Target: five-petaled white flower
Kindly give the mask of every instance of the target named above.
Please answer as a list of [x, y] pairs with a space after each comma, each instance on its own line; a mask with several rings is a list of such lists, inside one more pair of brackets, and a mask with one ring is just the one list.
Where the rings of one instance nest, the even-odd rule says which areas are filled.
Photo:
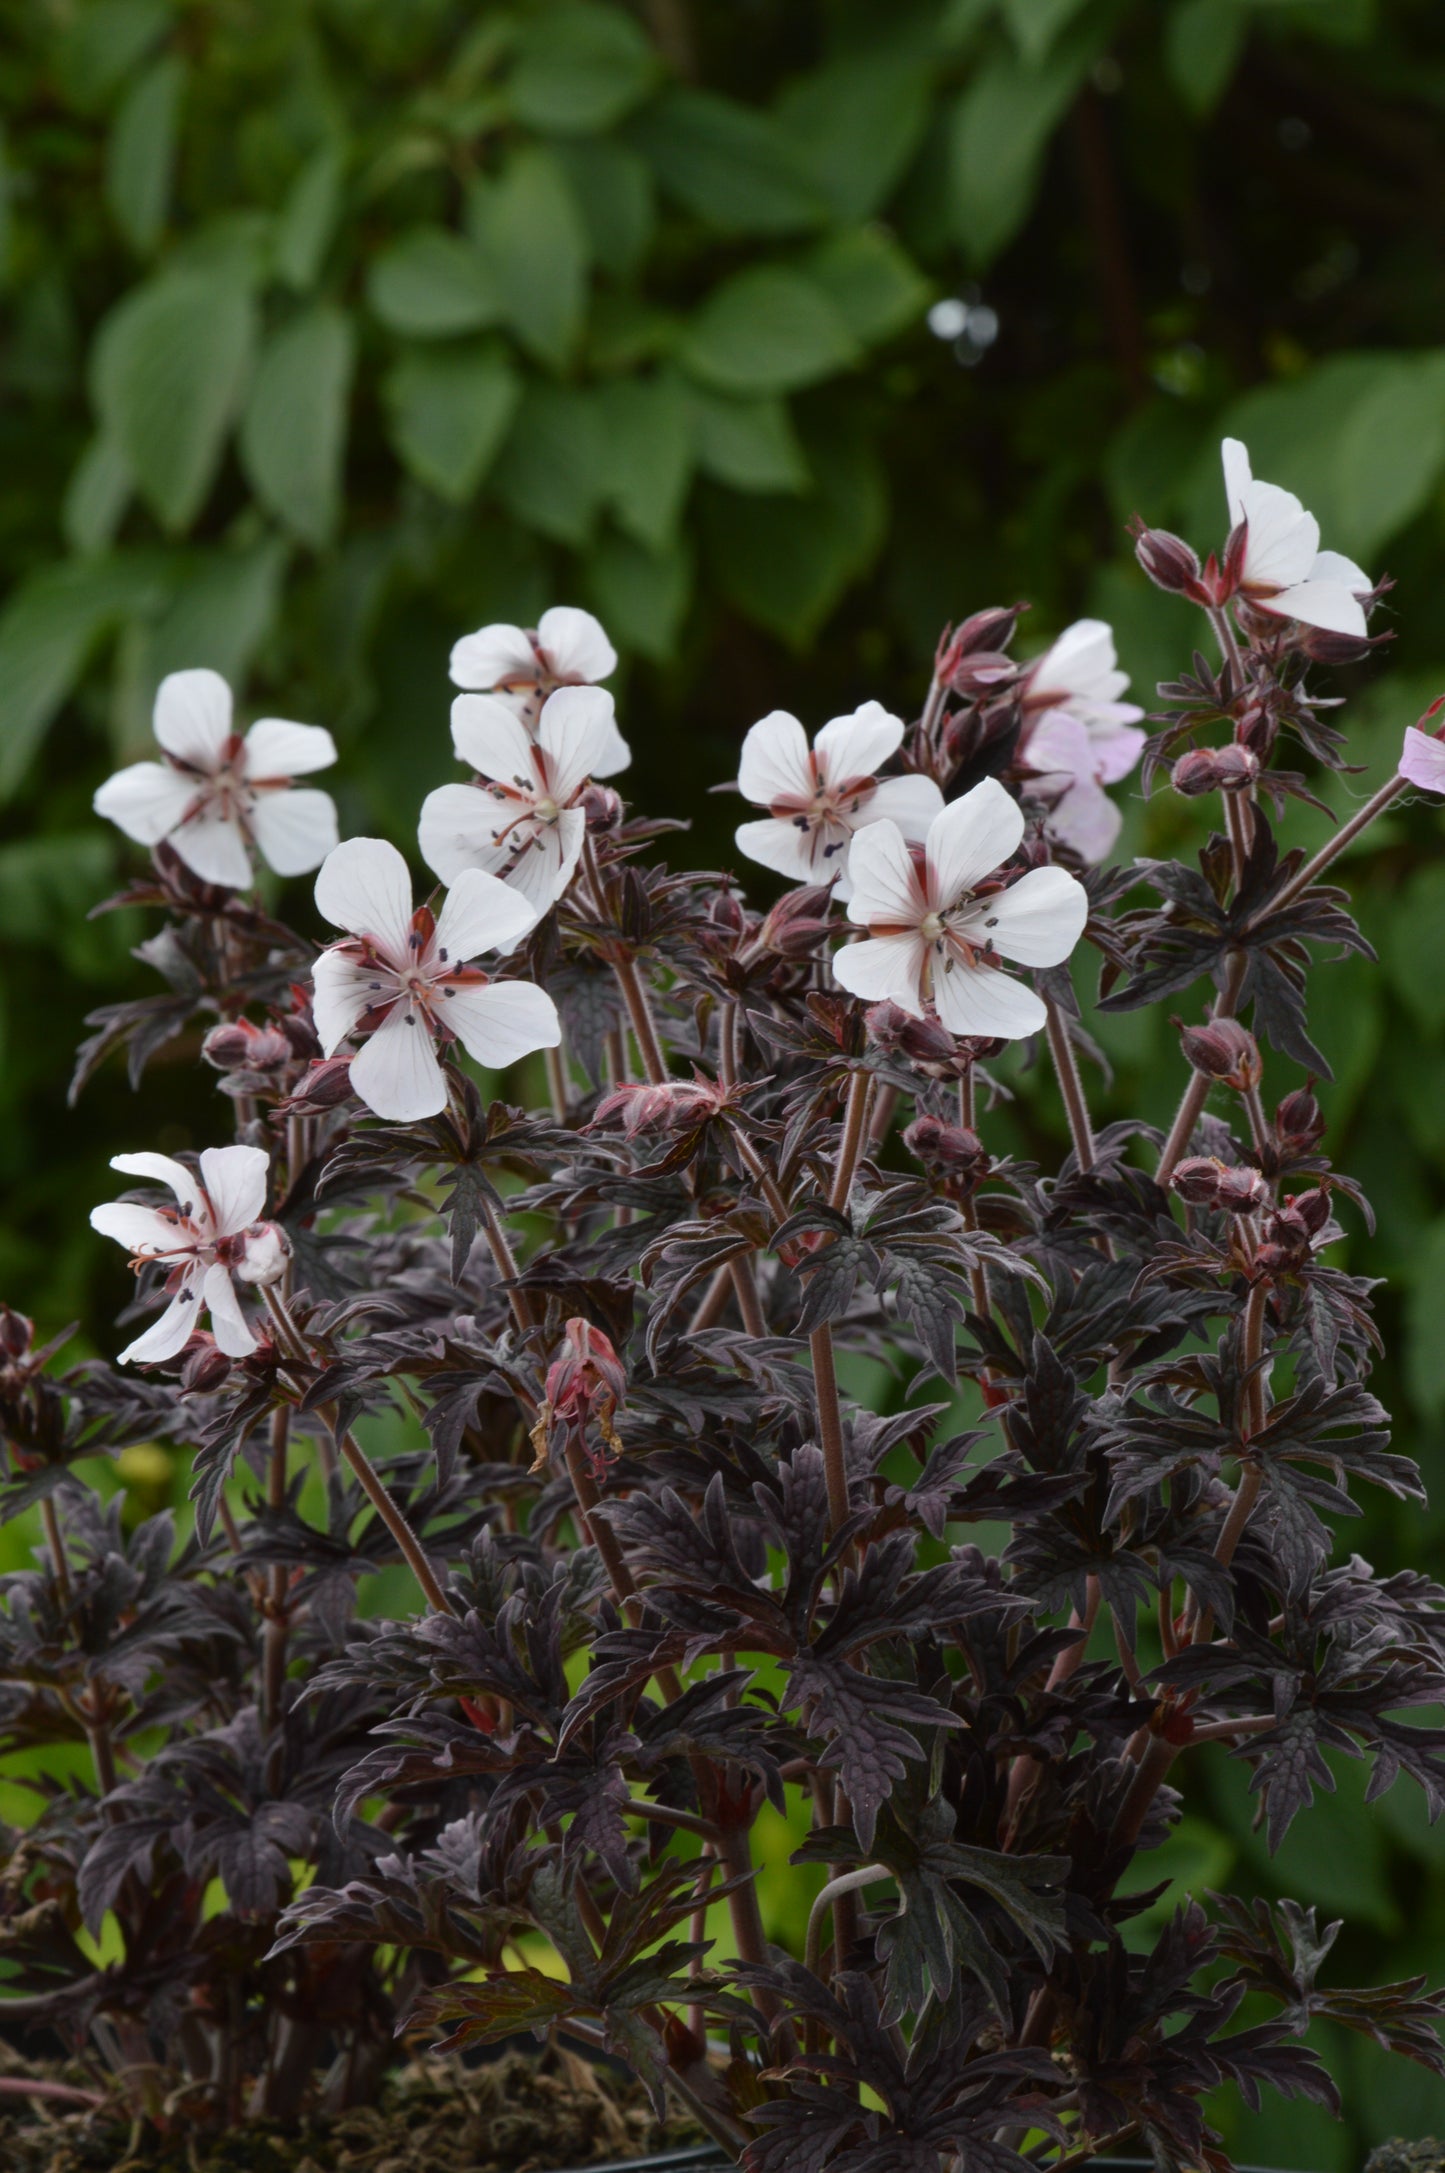
[[1341, 553], [1319, 550], [1319, 524], [1294, 495], [1281, 487], [1253, 479], [1247, 449], [1239, 440], [1225, 439], [1222, 445], [1224, 476], [1231, 522], [1248, 524], [1240, 588], [1250, 601], [1269, 611], [1324, 630], [1361, 637], [1368, 631], [1360, 598], [1372, 590], [1371, 578]]
[[259, 719], [243, 737], [233, 731], [231, 690], [217, 672], [192, 668], [163, 678], [154, 706], [153, 729], [167, 760], [137, 763], [115, 774], [95, 793], [94, 809], [147, 847], [166, 841], [197, 876], [212, 883], [243, 890], [254, 881], [249, 847], [255, 844], [275, 872], [290, 877], [315, 869], [338, 840], [336, 810], [329, 795], [317, 789], [292, 789], [292, 780], [335, 763], [336, 746], [326, 729], [272, 718]]
[[245, 1357], [258, 1342], [244, 1316], [232, 1281], [272, 1281], [284, 1263], [286, 1244], [273, 1225], [258, 1222], [265, 1204], [269, 1159], [264, 1149], [230, 1145], [201, 1152], [199, 1176], [174, 1159], [152, 1151], [113, 1156], [110, 1166], [125, 1175], [153, 1179], [171, 1188], [178, 1205], [162, 1208], [124, 1201], [97, 1205], [89, 1218], [94, 1229], [128, 1247], [136, 1271], [152, 1260], [170, 1264], [165, 1288], [172, 1301], [159, 1319], [118, 1355], [121, 1362], [156, 1362], [176, 1355], [199, 1326], [203, 1309], [209, 1309], [217, 1345], [229, 1357]]
[[535, 738], [505, 705], [488, 695], [459, 695], [452, 704], [452, 736], [457, 755], [477, 772], [477, 783], [439, 787], [424, 800], [419, 828], [419, 845], [426, 862], [443, 881], [452, 882], [465, 870], [481, 868], [505, 880], [531, 902], [533, 922], [559, 898], [577, 866], [587, 829], [582, 793], [616, 731], [611, 695], [601, 688], [561, 688], [544, 703]]
[[893, 822], [908, 842], [921, 842], [944, 801], [934, 781], [917, 775], [880, 779], [876, 773], [901, 745], [904, 725], [875, 702], [867, 702], [849, 716], [835, 718], [817, 733], [811, 751], [802, 725], [788, 712], [774, 711], [750, 728], [743, 745], [737, 785], [744, 797], [770, 810], [769, 819], [744, 823], [736, 832], [736, 844], [750, 857], [774, 871], [804, 883], [825, 883], [836, 876], [836, 895], [845, 901], [851, 894], [848, 848], [856, 831], [884, 818]]
[[851, 854], [854, 894], [848, 909], [850, 920], [869, 929], [869, 937], [836, 953], [832, 973], [845, 989], [871, 1002], [887, 999], [917, 1018], [931, 1001], [941, 1023], [956, 1035], [1018, 1040], [1044, 1025], [1046, 1010], [1036, 993], [1001, 971], [1001, 958], [1032, 966], [1054, 966], [1068, 957], [1083, 930], [1088, 910], [1084, 887], [1064, 869], [1052, 865], [1028, 871], [1006, 887], [987, 888], [988, 880], [1017, 850], [1026, 827], [1020, 806], [996, 779], [986, 779], [935, 817], [920, 855], [912, 854], [897, 827], [885, 819], [858, 833]]
[[402, 1123], [437, 1114], [446, 1106], [447, 1088], [435, 1046], [457, 1040], [481, 1064], [498, 1068], [560, 1040], [560, 1025], [553, 1000], [530, 981], [495, 981], [467, 963], [485, 950], [513, 948], [537, 919], [524, 895], [476, 867], [461, 873], [435, 916], [427, 905], [413, 911], [411, 880], [404, 858], [388, 841], [356, 837], [336, 847], [319, 872], [314, 895], [320, 912], [349, 936], [322, 952], [313, 969], [315, 1026], [327, 1057], [351, 1034], [369, 1036], [350, 1066], [350, 1085], [375, 1114]]
[[[617, 667], [617, 653], [597, 618], [577, 607], [555, 606], [544, 612], [535, 631], [504, 623], [493, 624], [461, 638], [451, 651], [450, 676], [456, 686], [471, 692], [492, 693], [534, 730], [545, 698], [561, 686], [591, 686], [609, 677]], [[629, 765], [632, 753], [613, 721], [592, 772], [596, 777], [611, 777]]]
[[1067, 628], [1049, 650], [1028, 668], [1024, 697], [1026, 721], [1020, 758], [1055, 795], [1046, 827], [1089, 864], [1104, 860], [1116, 839], [1123, 819], [1102, 788], [1125, 777], [1138, 761], [1147, 737], [1139, 725], [1143, 709], [1119, 699], [1129, 686], [1128, 676], [1118, 669], [1113, 634], [1106, 622], [1086, 618]]

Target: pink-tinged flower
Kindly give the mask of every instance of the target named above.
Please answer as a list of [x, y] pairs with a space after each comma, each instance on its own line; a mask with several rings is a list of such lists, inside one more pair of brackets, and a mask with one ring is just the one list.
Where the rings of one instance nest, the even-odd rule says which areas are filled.
[[91, 1212], [91, 1226], [127, 1247], [136, 1270], [155, 1260], [170, 1264], [164, 1288], [172, 1301], [161, 1317], [119, 1355], [119, 1362], [156, 1362], [176, 1355], [199, 1326], [203, 1310], [209, 1310], [217, 1346], [229, 1357], [246, 1357], [258, 1343], [242, 1312], [232, 1278], [262, 1282], [284, 1263], [284, 1239], [274, 1226], [257, 1222], [265, 1203], [270, 1158], [262, 1148], [231, 1146], [202, 1151], [199, 1175], [164, 1154], [145, 1152], [113, 1156], [111, 1167], [126, 1175], [157, 1180], [172, 1190], [177, 1206], [160, 1208], [124, 1201], [100, 1205]]
[[[594, 1481], [604, 1483], [609, 1465], [623, 1450], [613, 1421], [626, 1395], [626, 1375], [614, 1346], [605, 1333], [580, 1316], [567, 1321], [562, 1354], [549, 1368], [545, 1381], [543, 1407], [531, 1435], [536, 1455], [532, 1470], [546, 1468], [553, 1432], [560, 1433], [565, 1445], [575, 1445], [585, 1457]], [[589, 1429], [594, 1423], [602, 1441], [600, 1448], [590, 1437]]]
[[298, 875], [316, 868], [338, 840], [334, 801], [322, 790], [293, 788], [292, 779], [329, 766], [336, 761], [336, 746], [326, 729], [273, 718], [259, 719], [243, 737], [233, 730], [231, 689], [215, 671], [195, 669], [172, 673], [160, 682], [152, 724], [166, 760], [136, 763], [113, 776], [95, 794], [93, 808], [138, 842], [151, 847], [165, 841], [202, 880], [240, 890], [253, 882], [252, 846], [279, 875]]
[[1042, 1028], [1046, 1009], [1036, 993], [1001, 971], [1002, 959], [1042, 968], [1067, 959], [1087, 921], [1087, 897], [1080, 882], [1053, 865], [1028, 871], [1006, 887], [991, 887], [997, 870], [1016, 852], [1026, 827], [1020, 806], [996, 779], [986, 779], [935, 817], [922, 852], [912, 853], [895, 825], [883, 820], [858, 834], [852, 849], [853, 892], [848, 918], [869, 930], [868, 939], [840, 950], [832, 960], [835, 980], [870, 1003], [888, 999], [916, 1018], [930, 1005], [950, 1033], [982, 1038], [1019, 1039]]
[[1445, 741], [1423, 728], [1445, 708], [1445, 695], [1429, 706], [1416, 726], [1407, 728], [1397, 773], [1423, 790], [1445, 794]]
[[934, 781], [914, 775], [882, 779], [876, 774], [897, 751], [905, 732], [902, 722], [871, 701], [848, 716], [833, 719], [818, 732], [810, 750], [802, 725], [788, 712], [774, 711], [750, 728], [743, 745], [737, 786], [745, 798], [770, 810], [769, 819], [741, 824], [735, 842], [751, 859], [798, 882], [817, 884], [836, 878], [835, 895], [845, 900], [852, 894], [848, 868], [850, 841], [859, 829], [884, 818], [893, 822], [909, 842], [921, 842], [944, 801]]
[[531, 903], [533, 923], [562, 895], [578, 863], [586, 831], [585, 789], [615, 732], [612, 697], [602, 688], [563, 688], [546, 699], [534, 738], [517, 716], [492, 695], [461, 695], [452, 704], [452, 736], [457, 755], [477, 773], [474, 784], [442, 786], [427, 796], [420, 816], [419, 841], [424, 860], [443, 881], [453, 882], [466, 870], [481, 869], [504, 880]]
[[[544, 613], [535, 631], [499, 622], [459, 639], [451, 651], [450, 676], [454, 684], [467, 691], [492, 693], [534, 730], [545, 699], [559, 687], [595, 684], [611, 676], [618, 663], [617, 654], [600, 623], [590, 613], [574, 607], [556, 606]], [[631, 753], [614, 722], [593, 775], [607, 778], [630, 765]]]
[[1086, 618], [1069, 627], [1043, 656], [1028, 667], [1024, 703], [1026, 721], [1020, 757], [1054, 799], [1046, 823], [1051, 833], [1091, 865], [1105, 858], [1116, 839], [1123, 819], [1102, 788], [1126, 777], [1139, 761], [1147, 736], [1139, 726], [1142, 708], [1119, 699], [1130, 683], [1118, 666], [1113, 634], [1106, 622]]
[[1225, 439], [1222, 445], [1224, 475], [1231, 522], [1248, 524], [1238, 589], [1250, 600], [1269, 612], [1335, 633], [1364, 637], [1368, 631], [1360, 598], [1370, 593], [1374, 584], [1359, 567], [1339, 553], [1319, 550], [1319, 524], [1290, 491], [1253, 478], [1247, 450], [1239, 440]]
[[436, 1047], [458, 1041], [479, 1063], [499, 1069], [540, 1048], [558, 1045], [561, 1029], [553, 1000], [529, 981], [494, 981], [467, 962], [486, 950], [513, 948], [537, 918], [523, 895], [475, 867], [461, 874], [435, 916], [427, 905], [413, 911], [411, 878], [402, 855], [387, 841], [356, 837], [331, 852], [317, 877], [315, 896], [320, 912], [349, 935], [323, 952], [313, 968], [315, 1025], [327, 1058], [349, 1034], [368, 1037], [349, 1067], [349, 1088], [380, 1117], [404, 1123], [437, 1114], [446, 1106], [447, 1090]]

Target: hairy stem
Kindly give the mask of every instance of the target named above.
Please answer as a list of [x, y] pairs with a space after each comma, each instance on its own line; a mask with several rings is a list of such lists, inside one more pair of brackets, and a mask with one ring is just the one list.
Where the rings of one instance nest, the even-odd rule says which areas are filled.
[[[282, 1715], [288, 1636], [286, 1602], [288, 1577], [284, 1564], [277, 1564], [271, 1569], [266, 1597], [263, 1634], [262, 1730], [269, 1735], [278, 1730]], [[272, 1414], [267, 1485], [268, 1508], [279, 1513], [285, 1506], [287, 1486], [290, 1408], [280, 1404]]]
[[[504, 1283], [514, 1285], [519, 1275], [519, 1268], [504, 1227], [492, 1203], [483, 1199], [484, 1224], [489, 1249], [499, 1277]], [[524, 1335], [536, 1325], [536, 1318], [528, 1293], [516, 1288], [509, 1288], [507, 1294], [514, 1321], [519, 1333]]]
[[1276, 913], [1314, 883], [1355, 838], [1375, 820], [1408, 785], [1409, 780], [1399, 775], [1391, 778], [1370, 797], [1300, 869], [1270, 903], [1270, 913]]
[[1048, 1043], [1065, 1108], [1075, 1158], [1081, 1171], [1092, 1171], [1096, 1162], [1096, 1147], [1083, 1087], [1066, 1022], [1053, 1000], [1046, 1001]]
[[[1154, 1178], [1161, 1188], [1166, 1188], [1175, 1168], [1187, 1149], [1207, 1097], [1211, 1081], [1205, 1074], [1193, 1070], [1164, 1146]], [[1211, 1017], [1218, 1021], [1235, 1017], [1248, 963], [1246, 954], [1241, 950], [1234, 953], [1223, 990], [1212, 1008]]]
[[417, 1536], [401, 1509], [391, 1500], [374, 1466], [349, 1431], [338, 1442], [339, 1451], [357, 1478], [367, 1498], [392, 1535], [433, 1611], [442, 1614], [451, 1613], [449, 1603]]

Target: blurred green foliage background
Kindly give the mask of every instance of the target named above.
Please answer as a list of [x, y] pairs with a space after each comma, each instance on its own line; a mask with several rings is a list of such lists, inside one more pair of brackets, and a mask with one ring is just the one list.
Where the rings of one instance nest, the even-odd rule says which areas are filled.
[[[319, 0], [11, 0], [0, 61], [0, 1071], [0, 1293], [107, 1349], [125, 1271], [85, 1226], [118, 1148], [204, 1144], [222, 1117], [189, 1047], [175, 1044], [136, 1097], [111, 1070], [68, 1112], [62, 1088], [87, 1009], [149, 988], [136, 917], [84, 918], [129, 863], [129, 848], [88, 812], [95, 784], [148, 746], [151, 696], [164, 671], [204, 662], [236, 681], [246, 709], [327, 723], [340, 741], [342, 826], [412, 840], [422, 794], [449, 775], [447, 649], [459, 631], [568, 600], [597, 610], [624, 654], [617, 688], [642, 805], [692, 817], [697, 858], [730, 865], [733, 804], [707, 798], [757, 715], [784, 705], [814, 724], [868, 696], [914, 711], [943, 621], [1027, 596], [1026, 649], [1086, 610], [1109, 617], [1144, 701], [1207, 631], [1136, 574], [1123, 525], [1136, 510], [1210, 548], [1226, 526], [1216, 446], [1227, 429], [1320, 516], [1326, 544], [1396, 576], [1389, 648], [1339, 679], [1363, 776], [1325, 792], [1342, 807], [1393, 767], [1401, 731], [1445, 680], [1445, 23], [1438, 0]], [[1343, 1540], [1381, 1562], [1445, 1570], [1445, 880], [1438, 809], [1398, 815], [1345, 864], [1382, 964], [1323, 968], [1311, 1021], [1337, 1072], [1327, 1095], [1337, 1156], [1362, 1177], [1381, 1216], [1377, 1242], [1351, 1241], [1352, 1265], [1386, 1277], [1384, 1392], [1439, 1498], [1431, 1514], [1371, 1509]], [[1352, 1768], [1271, 1865], [1251, 1828], [1242, 1767], [1205, 1764], [1168, 1868], [1186, 1884], [1258, 1883], [1348, 1916], [1340, 1966], [1365, 1977], [1445, 1968], [1445, 1837], [1400, 1790], [1367, 1812]], [[1227, 2123], [1242, 2154], [1340, 2173], [1386, 2133], [1445, 2132], [1443, 2090], [1347, 2043], [1328, 2048], [1348, 2102], [1343, 2124], [1284, 2104]], [[1182, 1073], [1163, 1018], [1109, 1023], [1114, 1079], [1100, 1107], [1166, 1117]], [[1056, 1155], [1063, 1130], [1047, 1084], [1021, 1072], [1016, 1103], [990, 1120], [999, 1150]], [[1176, 850], [1197, 834], [1194, 810], [1126, 787], [1128, 849]], [[806, 1905], [781, 1862], [767, 1873], [770, 1924]], [[131, 1476], [148, 1503], [185, 1480], [152, 1461]]]

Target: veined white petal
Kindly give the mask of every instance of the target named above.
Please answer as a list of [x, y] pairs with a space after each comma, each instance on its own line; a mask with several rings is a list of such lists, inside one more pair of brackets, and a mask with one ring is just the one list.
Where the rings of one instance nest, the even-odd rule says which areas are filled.
[[1445, 743], [1413, 726], [1406, 729], [1402, 753], [1397, 767], [1399, 774], [1422, 789], [1445, 794]]
[[888, 1000], [917, 1018], [924, 1015], [920, 978], [929, 946], [914, 932], [852, 942], [837, 950], [831, 962], [834, 979], [849, 992], [869, 1002]]
[[591, 614], [577, 607], [555, 606], [543, 613], [537, 628], [538, 643], [556, 678], [592, 684], [609, 676], [617, 668], [618, 656], [599, 621]]
[[1086, 779], [1072, 783], [1049, 812], [1045, 823], [1050, 834], [1072, 850], [1088, 865], [1097, 865], [1109, 856], [1122, 826], [1122, 813], [1098, 783]]
[[270, 1160], [264, 1149], [242, 1145], [203, 1149], [200, 1158], [202, 1179], [213, 1210], [215, 1232], [221, 1237], [236, 1235], [258, 1220], [264, 1212]]
[[262, 792], [250, 812], [250, 825], [262, 855], [277, 875], [294, 876], [316, 870], [338, 843], [338, 824], [334, 800], [323, 790], [302, 788]]
[[827, 781], [835, 785], [849, 778], [875, 774], [902, 744], [904, 724], [876, 701], [865, 702], [850, 715], [832, 719], [815, 735], [814, 748], [824, 765]]
[[1374, 584], [1369, 576], [1355, 563], [1342, 554], [1332, 550], [1321, 550], [1317, 554], [1307, 577], [1311, 581], [1325, 581], [1340, 584], [1357, 596], [1367, 595], [1373, 588]]
[[388, 841], [363, 836], [343, 841], [327, 857], [317, 877], [314, 894], [318, 909], [326, 920], [354, 934], [371, 936], [398, 964], [407, 960], [412, 916], [412, 889], [410, 873], [402, 854]]
[[333, 1055], [365, 1010], [385, 998], [374, 989], [375, 973], [335, 949], [324, 950], [313, 965], [313, 1016], [324, 1055]]
[[159, 1210], [136, 1203], [120, 1201], [104, 1203], [92, 1209], [89, 1220], [92, 1228], [124, 1246], [133, 1257], [162, 1257], [184, 1247], [185, 1237], [174, 1221], [168, 1220]]
[[464, 636], [454, 644], [450, 657], [449, 675], [455, 685], [469, 690], [488, 691], [504, 679], [516, 676], [535, 676], [538, 668], [535, 652], [525, 629], [506, 623], [496, 623]]
[[932, 780], [917, 774], [881, 779], [874, 793], [865, 803], [856, 819], [858, 829], [884, 819], [893, 822], [907, 843], [925, 844], [930, 826], [944, 806], [942, 791]]
[[497, 834], [518, 814], [517, 804], [504, 802], [483, 789], [469, 785], [454, 784], [436, 788], [423, 800], [418, 829], [418, 843], [425, 862], [443, 882], [454, 883], [466, 868], [483, 868], [493, 872], [508, 859], [509, 845], [497, 843]]
[[445, 1081], [430, 1034], [402, 1002], [367, 1041], [350, 1065], [350, 1083], [353, 1090], [376, 1114], [391, 1121], [410, 1122], [441, 1112], [447, 1100]]
[[1282, 589], [1277, 595], [1258, 600], [1265, 610], [1324, 630], [1364, 638], [1368, 631], [1364, 611], [1357, 597], [1345, 586], [1329, 581], [1306, 580]]
[[632, 750], [616, 723], [615, 718], [610, 718], [594, 755], [591, 774], [595, 779], [606, 780], [628, 768], [632, 760]]
[[439, 992], [438, 1014], [453, 1031], [465, 1049], [479, 1064], [499, 1070], [540, 1048], [559, 1046], [562, 1028], [553, 1000], [539, 987], [529, 981], [494, 981], [483, 987], [459, 988], [454, 996]]
[[738, 788], [744, 797], [765, 808], [781, 797], [811, 799], [815, 790], [806, 734], [800, 722], [789, 713], [776, 709], [753, 725], [745, 737], [739, 761]]
[[164, 764], [146, 761], [129, 766], [108, 779], [94, 794], [93, 811], [114, 823], [124, 834], [149, 847], [159, 843], [180, 823], [197, 792], [197, 781]]
[[855, 833], [849, 853], [849, 871], [853, 894], [848, 906], [848, 918], [858, 925], [911, 926], [921, 921], [928, 909], [920, 879], [901, 833], [895, 824], [886, 819], [866, 825]]
[[199, 1296], [202, 1276], [199, 1264], [173, 1298], [166, 1311], [137, 1338], [118, 1354], [118, 1363], [154, 1363], [176, 1355], [199, 1324], [200, 1311]]
[[1252, 481], [1252, 472], [1248, 452], [1243, 442], [1227, 437], [1221, 447], [1225, 486], [1231, 526], [1235, 526], [1245, 518], [1245, 493]]
[[995, 778], [986, 778], [961, 798], [948, 804], [930, 827], [927, 842], [927, 856], [932, 900], [944, 910], [1012, 856], [1022, 840], [1025, 824], [1020, 805]]
[[210, 669], [190, 669], [169, 674], [160, 682], [153, 713], [153, 728], [157, 741], [169, 754], [203, 772], [212, 773], [221, 765], [225, 744], [232, 731], [232, 698], [230, 688], [221, 676]]
[[580, 858], [586, 830], [585, 812], [580, 808], [564, 809], [557, 821], [537, 833], [535, 841], [506, 869], [505, 880], [531, 903], [535, 923], [557, 901], [568, 886]]
[[257, 1339], [248, 1324], [242, 1311], [229, 1273], [225, 1267], [216, 1262], [206, 1272], [203, 1285], [203, 1300], [210, 1313], [213, 1331], [217, 1345], [228, 1357], [241, 1358], [248, 1356], [257, 1346]]
[[524, 723], [500, 700], [487, 694], [464, 694], [454, 697], [451, 707], [452, 740], [457, 757], [481, 776], [536, 790], [539, 782], [532, 751], [533, 740]]
[[538, 918], [527, 898], [514, 887], [493, 874], [477, 868], [464, 869], [446, 895], [437, 922], [431, 956], [431, 970], [440, 975], [444, 964], [462, 965], [487, 950], [512, 950], [530, 931]]
[[1045, 967], [1063, 962], [1074, 948], [1088, 918], [1087, 893], [1075, 877], [1055, 865], [1028, 871], [1006, 890], [978, 901], [975, 907], [957, 921], [960, 932], [981, 947], [988, 942], [1002, 955], [1021, 964]]
[[1245, 517], [1249, 523], [1243, 570], [1246, 580], [1285, 588], [1306, 578], [1319, 548], [1319, 526], [1295, 495], [1276, 485], [1254, 480], [1244, 492]]
[[246, 779], [289, 779], [333, 765], [338, 757], [332, 734], [325, 728], [265, 717], [252, 725], [243, 742], [241, 772]]
[[933, 991], [935, 1008], [942, 1023], [954, 1034], [982, 1038], [1022, 1039], [1039, 1030], [1046, 1023], [1046, 1007], [1033, 991], [1004, 972], [984, 966], [973, 967], [954, 955], [947, 971], [935, 971]]
[[815, 880], [810, 833], [791, 821], [783, 818], [766, 818], [741, 824], [735, 831], [735, 842], [741, 851], [761, 865], [796, 882], [805, 883]]
[[250, 888], [254, 879], [250, 858], [242, 832], [235, 821], [204, 809], [171, 832], [167, 842], [193, 872], [207, 882], [238, 890]]
[[549, 759], [549, 780], [553, 796], [562, 804], [571, 800], [595, 771], [595, 760], [604, 756], [616, 731], [613, 696], [604, 689], [588, 686], [558, 688], [544, 703], [537, 729], [537, 740]]
[[1068, 627], [1030, 670], [1030, 686], [1040, 694], [1073, 697], [1086, 704], [1114, 702], [1128, 688], [1128, 675], [1118, 670], [1114, 635], [1109, 623], [1093, 618], [1081, 620]]
[[202, 1220], [210, 1221], [203, 1208], [198, 1179], [186, 1166], [168, 1156], [147, 1150], [113, 1156], [109, 1166], [123, 1174], [149, 1179], [166, 1185], [174, 1194], [183, 1213], [194, 1217], [201, 1208]]

